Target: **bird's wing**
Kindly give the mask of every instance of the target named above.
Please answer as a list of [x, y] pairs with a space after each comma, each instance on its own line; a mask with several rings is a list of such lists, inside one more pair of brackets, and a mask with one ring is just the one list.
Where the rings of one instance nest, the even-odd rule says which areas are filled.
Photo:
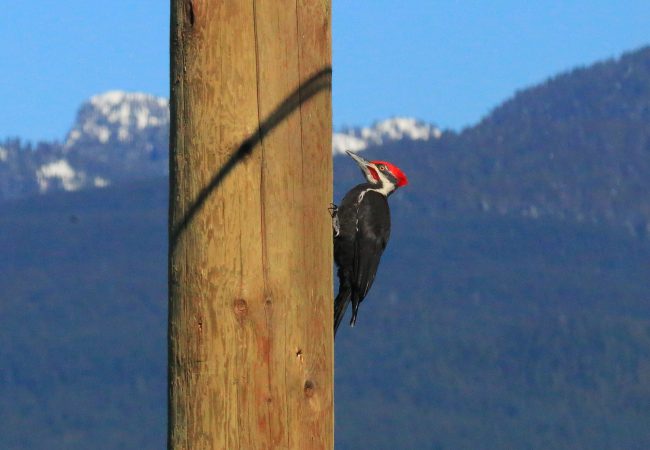
[[372, 191], [368, 191], [359, 205], [358, 216], [358, 224], [355, 243], [353, 278], [354, 289], [359, 301], [363, 300], [373, 283], [382, 253], [386, 246], [390, 232], [390, 216], [386, 198], [382, 195]]

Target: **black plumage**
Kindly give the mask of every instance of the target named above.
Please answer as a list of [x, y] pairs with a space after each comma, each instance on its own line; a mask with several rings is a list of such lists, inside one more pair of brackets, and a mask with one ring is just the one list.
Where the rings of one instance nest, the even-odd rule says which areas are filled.
[[407, 184], [406, 176], [397, 168], [389, 163], [378, 161], [370, 162], [354, 154], [349, 153], [359, 164], [368, 182], [355, 186], [346, 194], [338, 207], [334, 207], [332, 211], [334, 231], [334, 259], [338, 268], [339, 290], [334, 306], [334, 328], [335, 334], [350, 302], [352, 305], [351, 327], [356, 323], [359, 306], [368, 293], [373, 283], [381, 257], [390, 237], [391, 221], [387, 197], [398, 187]]
[[380, 259], [390, 236], [390, 213], [386, 197], [375, 191], [370, 190], [373, 186], [367, 183], [357, 186], [347, 193], [337, 210], [337, 215], [339, 223], [339, 233], [334, 239], [334, 249], [335, 261], [338, 267], [339, 291], [335, 301], [335, 330], [337, 329], [350, 302], [352, 303], [352, 316], [350, 324], [355, 325], [359, 306], [372, 286], [376, 274]]

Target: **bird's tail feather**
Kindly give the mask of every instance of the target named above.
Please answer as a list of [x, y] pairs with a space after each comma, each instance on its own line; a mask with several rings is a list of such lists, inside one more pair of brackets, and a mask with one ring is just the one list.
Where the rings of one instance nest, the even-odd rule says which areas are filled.
[[352, 300], [352, 316], [350, 322], [350, 326], [354, 327], [356, 324], [357, 316], [360, 303], [355, 296]]
[[342, 285], [337, 296], [334, 303], [334, 335], [336, 335], [337, 330], [344, 316], [350, 301], [351, 288]]

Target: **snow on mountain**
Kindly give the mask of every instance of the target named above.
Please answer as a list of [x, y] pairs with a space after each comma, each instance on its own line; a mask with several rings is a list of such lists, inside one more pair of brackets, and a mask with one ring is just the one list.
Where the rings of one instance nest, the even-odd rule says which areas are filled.
[[115, 182], [161, 176], [168, 174], [168, 136], [170, 119], [167, 99], [137, 92], [109, 91], [92, 97], [81, 105], [77, 113], [75, 121], [62, 147], [61, 155], [54, 155], [48, 162], [64, 157], [72, 169], [78, 173], [83, 172], [87, 176], [79, 182], [82, 187], [101, 187]]
[[148, 128], [169, 127], [169, 111], [167, 99], [141, 93], [129, 93], [121, 91], [111, 91], [94, 96], [84, 103], [79, 110], [74, 126], [68, 134], [64, 147], [68, 149], [79, 144], [95, 143], [106, 144], [110, 142], [127, 143]]
[[82, 187], [85, 180], [85, 174], [82, 172], [77, 173], [64, 158], [56, 161], [45, 164], [36, 170], [36, 177], [40, 192], [43, 193], [55, 186], [59, 187], [66, 191], [75, 191]]
[[338, 133], [334, 132], [332, 139], [332, 151], [334, 155], [343, 153], [347, 150], [354, 152], [360, 151], [366, 149], [368, 146], [368, 142], [362, 138], [358, 137], [353, 134], [349, 134], [345, 132]]
[[36, 179], [40, 193], [44, 193], [54, 189], [61, 189], [65, 191], [75, 191], [90, 186], [101, 188], [109, 185], [110, 181], [100, 176], [88, 176], [83, 170], [75, 170], [66, 159], [61, 159], [41, 165], [36, 171]]
[[[141, 93], [131, 93], [120, 91], [111, 91], [94, 96], [81, 106], [74, 125], [67, 137], [64, 148], [68, 149], [78, 145], [91, 144], [128, 143], [152, 128], [168, 128], [170, 119], [167, 99]], [[345, 150], [360, 151], [369, 147], [403, 139], [418, 140], [438, 139], [442, 133], [436, 126], [406, 117], [395, 117], [377, 122], [369, 127], [347, 129], [333, 134], [333, 154], [343, 153]]]
[[[143, 93], [119, 91], [115, 90], [93, 96], [80, 106], [73, 124], [64, 142], [40, 143], [35, 150], [30, 146], [22, 148], [19, 140], [6, 140], [0, 148], [0, 199], [12, 198], [32, 193], [42, 193], [59, 190], [72, 191], [94, 187], [102, 187], [124, 181], [168, 175], [168, 151], [170, 116], [168, 99]], [[357, 151], [399, 140], [426, 140], [440, 138], [441, 132], [436, 126], [410, 118], [396, 117], [377, 122], [369, 127], [346, 129], [333, 134], [332, 151], [334, 155], [342, 153], [346, 150]]]
[[348, 129], [343, 131], [334, 133], [332, 142], [333, 154], [338, 154], [343, 153], [347, 150], [354, 151], [360, 151], [372, 146], [378, 146], [392, 141], [396, 141], [404, 139], [415, 140], [421, 140], [438, 139], [442, 134], [441, 130], [434, 125], [422, 122], [413, 118], [401, 117], [396, 117], [377, 122], [370, 127]]

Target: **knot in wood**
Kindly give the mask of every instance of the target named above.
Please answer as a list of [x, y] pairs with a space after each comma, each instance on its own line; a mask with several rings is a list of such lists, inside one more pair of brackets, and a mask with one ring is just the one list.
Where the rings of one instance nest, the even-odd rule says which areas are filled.
[[312, 380], [306, 380], [304, 386], [304, 395], [308, 398], [310, 398], [314, 395], [315, 391], [315, 386]]
[[244, 316], [248, 311], [248, 307], [246, 301], [243, 299], [237, 299], [235, 302], [234, 306], [235, 314], [239, 316]]
[[186, 11], [186, 17], [188, 21], [190, 26], [193, 27], [195, 22], [195, 14], [193, 0], [187, 0], [185, 5]]

